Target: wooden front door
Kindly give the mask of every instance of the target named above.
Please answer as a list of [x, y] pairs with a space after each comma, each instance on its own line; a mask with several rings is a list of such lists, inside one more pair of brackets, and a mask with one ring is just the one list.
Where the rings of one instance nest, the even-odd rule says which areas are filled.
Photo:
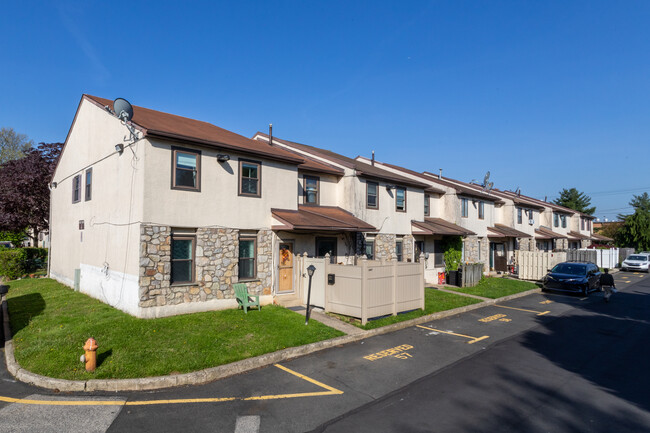
[[502, 243], [494, 243], [494, 267], [495, 271], [507, 272], [507, 260], [505, 250], [505, 245]]
[[282, 293], [293, 292], [293, 242], [285, 242], [279, 244], [279, 277], [278, 292]]

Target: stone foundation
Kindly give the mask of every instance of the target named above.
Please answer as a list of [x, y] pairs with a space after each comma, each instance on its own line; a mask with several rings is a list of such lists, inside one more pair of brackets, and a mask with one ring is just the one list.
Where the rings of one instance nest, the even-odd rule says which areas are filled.
[[[141, 228], [140, 241], [140, 274], [139, 281], [140, 291], [139, 306], [144, 308], [165, 306], [219, 299], [234, 299], [232, 284], [238, 281], [239, 230], [209, 227], [196, 229], [195, 238], [195, 259], [194, 266], [195, 278], [193, 283], [171, 285], [171, 226], [157, 226], [142, 224]], [[246, 282], [250, 294], [270, 295], [272, 282], [272, 230], [262, 230], [257, 233], [257, 272], [256, 279]]]

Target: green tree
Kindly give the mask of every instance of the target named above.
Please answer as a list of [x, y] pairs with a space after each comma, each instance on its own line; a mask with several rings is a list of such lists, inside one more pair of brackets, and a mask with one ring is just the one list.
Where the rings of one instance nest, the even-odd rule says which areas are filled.
[[646, 250], [650, 250], [650, 197], [646, 191], [640, 196], [634, 195], [629, 204], [634, 208], [634, 213], [630, 215], [618, 215], [623, 222], [621, 229], [617, 233], [616, 241], [618, 245], [625, 247], [631, 247], [638, 251]]
[[591, 203], [591, 198], [584, 193], [578, 191], [575, 187], [570, 189], [563, 189], [560, 193], [560, 197], [552, 202], [555, 204], [569, 208], [588, 215], [594, 215], [596, 208], [594, 207], [589, 207]]
[[0, 131], [0, 165], [13, 160], [19, 159], [27, 155], [27, 153], [33, 145], [33, 141], [28, 139], [26, 135], [17, 133], [11, 128], [7, 128], [3, 127]]
[[10, 241], [13, 245], [17, 247], [21, 247], [23, 241], [27, 238], [27, 234], [25, 230], [13, 232], [11, 231], [0, 231], [0, 241]]

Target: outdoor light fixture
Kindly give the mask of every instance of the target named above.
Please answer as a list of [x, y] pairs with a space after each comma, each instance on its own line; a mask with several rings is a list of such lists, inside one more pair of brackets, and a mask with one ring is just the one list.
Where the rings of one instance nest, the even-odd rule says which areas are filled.
[[54, 189], [56, 189], [58, 184], [56, 183], [58, 182], [52, 182], [51, 184], [51, 188]]
[[218, 162], [222, 162], [220, 163], [226, 162], [230, 160], [230, 156], [225, 154], [217, 154], [217, 158]]
[[312, 264], [307, 268], [307, 272], [309, 277], [308, 294], [307, 304], [306, 319], [305, 325], [308, 325], [308, 323], [310, 315], [310, 302], [311, 288], [312, 278], [316, 269], [316, 267]]
[[119, 154], [121, 155], [123, 153], [124, 149], [124, 145], [121, 143], [119, 143], [115, 145], [115, 151]]

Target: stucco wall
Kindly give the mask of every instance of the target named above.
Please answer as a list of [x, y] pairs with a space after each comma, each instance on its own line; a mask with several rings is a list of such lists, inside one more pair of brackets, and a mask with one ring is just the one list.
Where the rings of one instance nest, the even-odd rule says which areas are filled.
[[[297, 168], [293, 165], [275, 162], [229, 152], [201, 149], [200, 192], [171, 189], [172, 157], [171, 147], [174, 143], [156, 140], [145, 150], [146, 177], [144, 182], [143, 212], [145, 221], [157, 224], [181, 227], [194, 227], [217, 226], [229, 228], [248, 229], [271, 228], [271, 208], [296, 209], [298, 200], [296, 196]], [[238, 196], [239, 180], [239, 158], [261, 162], [261, 197]], [[230, 157], [230, 161], [219, 163], [216, 158], [217, 153], [227, 153]], [[178, 147], [190, 149], [200, 149], [193, 146], [183, 145]]]
[[[512, 208], [512, 222], [510, 226], [514, 228], [519, 231], [529, 234], [530, 236], [534, 236], [535, 232], [535, 229], [539, 227], [541, 218], [539, 211], [532, 209], [525, 208], [525, 207], [516, 206]], [[518, 224], [517, 213], [517, 209], [522, 209], [522, 222]], [[533, 216], [534, 223], [531, 225], [529, 222], [530, 216], [526, 211], [532, 212]]]
[[306, 173], [300, 172], [298, 176], [298, 188], [296, 197], [299, 204], [304, 204], [304, 177], [307, 176], [315, 177], [319, 178], [319, 206], [338, 206], [339, 198], [338, 180], [336, 176], [324, 175], [317, 175], [310, 173]]
[[[456, 199], [457, 210], [458, 214], [457, 224], [475, 233], [480, 237], [486, 237], [488, 233], [487, 228], [494, 226], [494, 203], [470, 197], [459, 195]], [[465, 197], [468, 201], [468, 217], [461, 217], [461, 199]], [[484, 219], [478, 219], [478, 208], [481, 201], [484, 203]]]
[[[141, 199], [145, 174], [142, 158], [146, 140], [141, 140], [120, 154], [115, 151], [115, 144], [123, 143], [128, 131], [120, 121], [100, 107], [86, 100], [82, 100], [59, 162], [53, 180], [58, 185], [52, 192], [51, 245], [50, 256], [51, 276], [70, 286], [74, 285], [74, 269], [81, 269], [80, 285], [81, 291], [131, 313], [137, 305], [131, 305], [137, 298], [139, 220], [143, 218]], [[76, 174], [81, 174], [81, 201], [72, 204], [72, 181]], [[86, 201], [84, 191], [85, 171], [92, 167], [92, 195], [90, 201]], [[81, 220], [84, 225], [83, 231], [78, 227]]]
[[369, 209], [366, 205], [366, 179], [355, 177], [346, 177], [344, 181], [348, 184], [346, 190], [350, 192], [343, 200], [343, 207], [359, 218], [379, 229], [379, 233], [407, 235], [411, 233], [411, 220], [423, 221], [424, 215], [424, 193], [422, 189], [406, 187], [406, 212], [400, 212], [396, 210], [395, 188], [387, 189], [385, 186], [397, 184], [378, 181], [378, 209]]

